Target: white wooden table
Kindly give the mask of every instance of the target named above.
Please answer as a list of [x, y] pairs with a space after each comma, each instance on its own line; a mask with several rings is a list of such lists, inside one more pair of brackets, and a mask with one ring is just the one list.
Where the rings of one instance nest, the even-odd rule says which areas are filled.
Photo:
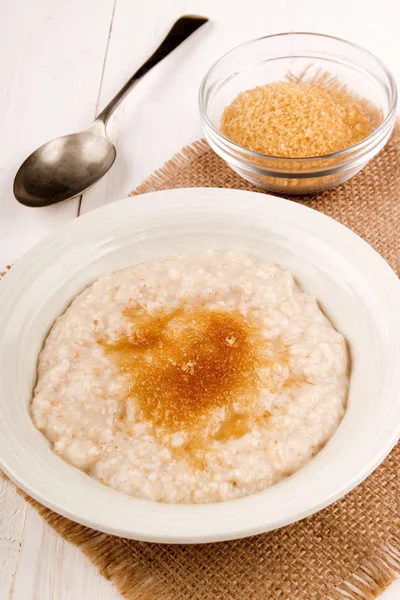
[[[81, 214], [125, 196], [149, 174], [182, 147], [201, 136], [197, 106], [197, 91], [204, 72], [213, 61], [233, 46], [250, 38], [285, 31], [315, 31], [343, 37], [365, 46], [384, 60], [400, 84], [400, 3], [396, 0], [337, 0], [328, 3], [320, 0], [185, 0], [57, 0], [3, 0], [0, 5], [0, 69], [1, 79], [0, 112], [0, 267], [12, 262], [51, 230]], [[118, 157], [112, 170], [101, 182], [78, 199], [49, 208], [31, 209], [17, 204], [12, 195], [13, 177], [21, 161], [36, 147], [52, 138], [84, 128], [92, 121], [99, 107], [103, 106], [156, 46], [175, 19], [184, 13], [205, 14], [213, 21], [200, 30], [141, 83], [118, 109], [109, 126], [109, 135], [118, 147]], [[109, 600], [121, 597], [79, 551], [56, 535], [33, 510], [24, 504], [10, 485], [0, 484], [0, 600]], [[400, 596], [400, 579], [383, 594], [382, 600], [398, 600]]]

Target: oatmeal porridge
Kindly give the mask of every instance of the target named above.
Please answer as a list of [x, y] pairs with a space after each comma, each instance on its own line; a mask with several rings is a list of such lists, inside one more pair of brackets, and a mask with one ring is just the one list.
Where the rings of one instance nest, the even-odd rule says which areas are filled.
[[345, 341], [319, 309], [316, 299], [302, 292], [290, 274], [277, 265], [237, 252], [209, 251], [145, 263], [102, 277], [76, 297], [64, 314], [55, 321], [39, 357], [38, 378], [31, 409], [34, 423], [48, 439], [53, 450], [65, 460], [109, 486], [135, 496], [168, 503], [194, 503], [224, 501], [260, 491], [303, 467], [322, 447], [337, 429], [345, 410], [348, 386], [348, 359]]

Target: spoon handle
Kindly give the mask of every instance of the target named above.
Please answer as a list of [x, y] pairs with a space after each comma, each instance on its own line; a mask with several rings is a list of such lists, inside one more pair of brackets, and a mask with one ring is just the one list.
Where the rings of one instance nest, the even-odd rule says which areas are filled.
[[121, 89], [97, 117], [95, 122], [101, 121], [102, 123], [106, 124], [111, 115], [120, 103], [142, 77], [147, 74], [150, 70], [162, 60], [184, 41], [201, 26], [209, 20], [204, 17], [187, 15], [182, 17], [177, 20], [161, 44], [149, 58], [135, 73], [125, 84]]

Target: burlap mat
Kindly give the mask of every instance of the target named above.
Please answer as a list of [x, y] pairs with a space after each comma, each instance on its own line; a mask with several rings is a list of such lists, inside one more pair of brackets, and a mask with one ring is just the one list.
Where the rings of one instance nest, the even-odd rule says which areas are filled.
[[[99, 533], [61, 517], [25, 496], [27, 500], [60, 535], [78, 546], [127, 599], [136, 600], [370, 600], [384, 590], [400, 571], [400, 443], [381, 466], [362, 484], [343, 499], [310, 518], [280, 530], [239, 541], [194, 546], [186, 545], [171, 546], [136, 542]], [[400, 140], [397, 134], [367, 168], [341, 187], [312, 196], [292, 199], [317, 209], [333, 217], [361, 235], [399, 272], [400, 268], [400, 207], [398, 186], [400, 181]], [[204, 186], [255, 189], [237, 176], [212, 152], [203, 140], [185, 149], [136, 190], [133, 194], [168, 188]]]

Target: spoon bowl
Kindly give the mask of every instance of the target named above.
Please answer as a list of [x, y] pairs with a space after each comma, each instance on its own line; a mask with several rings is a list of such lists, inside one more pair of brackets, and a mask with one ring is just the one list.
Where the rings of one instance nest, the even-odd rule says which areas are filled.
[[91, 127], [85, 131], [61, 137], [44, 144], [29, 156], [20, 167], [14, 180], [14, 196], [23, 204], [33, 207], [45, 206], [78, 196], [99, 180], [112, 166], [116, 157], [116, 149], [105, 133], [105, 125], [96, 120]]

